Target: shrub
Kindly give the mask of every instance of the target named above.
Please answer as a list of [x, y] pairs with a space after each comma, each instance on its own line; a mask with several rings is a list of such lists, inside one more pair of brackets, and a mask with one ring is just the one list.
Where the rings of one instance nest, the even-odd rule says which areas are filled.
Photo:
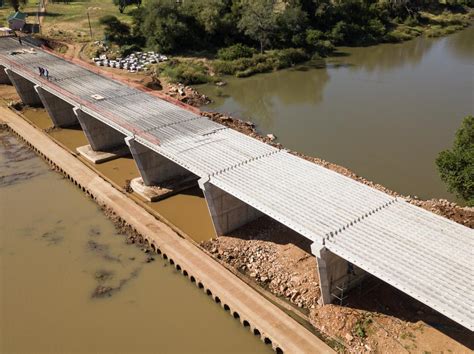
[[222, 60], [229, 61], [230, 61], [242, 58], [249, 58], [253, 56], [256, 52], [256, 50], [255, 49], [245, 45], [239, 43], [225, 48], [220, 49], [217, 54], [217, 57]]
[[139, 51], [141, 51], [141, 47], [136, 44], [132, 44], [130, 45], [125, 45], [120, 48], [120, 50], [122, 57], [128, 56], [130, 54]]
[[268, 72], [277, 69], [286, 68], [305, 61], [309, 59], [307, 53], [302, 49], [289, 48], [270, 52], [263, 54], [255, 54], [250, 58], [240, 58], [232, 61], [218, 60], [214, 61], [213, 66], [214, 71], [218, 74], [225, 75], [235, 75], [238, 77], [247, 77], [254, 74]]
[[206, 83], [211, 81], [211, 77], [207, 74], [207, 69], [203, 63], [199, 62], [186, 62], [180, 61], [175, 59], [161, 65], [161, 74], [168, 77], [171, 82], [178, 83], [176, 82], [182, 83], [186, 85]]
[[455, 140], [452, 149], [443, 151], [439, 155], [436, 162], [441, 178], [447, 184], [449, 192], [454, 192], [461, 198], [466, 201], [469, 206], [474, 206], [474, 116], [467, 116], [463, 121], [461, 128], [457, 131]]

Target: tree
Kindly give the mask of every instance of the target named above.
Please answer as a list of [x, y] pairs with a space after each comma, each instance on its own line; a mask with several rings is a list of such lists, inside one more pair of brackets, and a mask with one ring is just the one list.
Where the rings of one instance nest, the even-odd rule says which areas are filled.
[[118, 5], [120, 13], [123, 13], [126, 7], [131, 5], [135, 4], [139, 7], [141, 6], [142, 2], [142, 0], [113, 0], [113, 2], [117, 7]]
[[439, 155], [436, 161], [441, 178], [447, 185], [449, 191], [455, 193], [461, 198], [467, 202], [469, 206], [474, 206], [474, 116], [467, 116], [464, 119], [460, 129], [457, 131], [454, 143], [452, 149], [443, 151]]
[[136, 12], [134, 21], [140, 34], [146, 38], [148, 48], [149, 47], [167, 53], [173, 52], [182, 49], [188, 49], [196, 46], [200, 41], [200, 32], [196, 25], [195, 17], [190, 15], [187, 8], [181, 10], [181, 5], [177, 4], [175, 0], [155, 0], [153, 1], [147, 1], [145, 5], [141, 10]]
[[108, 40], [119, 45], [127, 44], [130, 40], [131, 36], [131, 31], [129, 25], [120, 21], [117, 17], [111, 15], [107, 15], [100, 18], [99, 23], [104, 26], [104, 33]]
[[258, 41], [260, 45], [260, 52], [263, 53], [265, 46], [270, 44], [272, 35], [273, 35], [277, 27], [277, 14], [275, 11], [275, 6], [278, 0], [242, 0], [242, 14], [238, 26], [248, 36], [252, 39]]
[[28, 1], [26, 0], [8, 0], [7, 2], [13, 7], [15, 11], [19, 11], [20, 5], [21, 4], [26, 5]]

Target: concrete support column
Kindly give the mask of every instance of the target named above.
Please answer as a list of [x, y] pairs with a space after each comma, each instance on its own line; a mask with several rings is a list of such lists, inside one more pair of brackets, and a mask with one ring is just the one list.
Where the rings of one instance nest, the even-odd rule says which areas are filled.
[[10, 70], [6, 68], [5, 72], [12, 83], [15, 87], [17, 92], [21, 99], [24, 104], [30, 106], [42, 106], [41, 100], [38, 94], [35, 89], [35, 84], [21, 76]]
[[192, 174], [189, 171], [163, 156], [137, 142], [131, 137], [127, 137], [125, 140], [126, 144], [128, 145], [142, 177], [145, 186], [151, 186], [158, 185], [163, 182], [179, 177], [180, 177]]
[[364, 278], [367, 273], [344, 259], [331, 252], [325, 247], [319, 248], [314, 243], [312, 246], [312, 253], [316, 256], [322, 304], [328, 304], [339, 298], [344, 297], [349, 290], [359, 283]]
[[239, 199], [229, 194], [217, 187], [213, 185], [207, 180], [201, 179], [199, 184], [204, 193], [209, 210], [217, 236], [226, 235], [244, 225], [262, 216], [262, 213]]
[[125, 135], [95, 118], [84, 112], [78, 108], [73, 109], [84, 132], [91, 146], [94, 151], [107, 151], [118, 147], [122, 145], [125, 146]]
[[77, 116], [74, 112], [74, 107], [69, 103], [45, 90], [41, 87], [37, 85], [35, 88], [44, 106], [48, 112], [53, 122], [55, 127], [65, 127], [78, 124]]
[[6, 72], [6, 70], [4, 66], [0, 65], [0, 84], [5, 85], [11, 85], [11, 82]]

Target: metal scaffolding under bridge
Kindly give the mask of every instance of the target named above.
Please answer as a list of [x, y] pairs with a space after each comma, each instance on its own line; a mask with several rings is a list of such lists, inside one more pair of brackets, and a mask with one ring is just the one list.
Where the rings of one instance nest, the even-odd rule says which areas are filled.
[[[170, 163], [175, 164], [199, 177], [217, 231], [229, 231], [232, 225], [242, 225], [236, 217], [245, 219], [261, 215], [267, 215], [313, 242], [312, 249], [320, 262], [321, 254], [328, 251], [363, 270], [377, 277], [471, 330], [474, 330], [474, 234], [473, 230], [346, 177], [221, 125], [179, 106], [100, 75], [86, 68], [69, 62], [37, 47], [33, 49], [11, 38], [0, 38], [0, 78], [13, 82], [23, 100], [33, 99], [40, 88], [61, 101], [104, 125]], [[48, 67], [50, 78], [39, 77], [38, 67]], [[228, 198], [235, 206], [226, 211], [223, 205]], [[235, 209], [244, 210], [241, 205], [246, 205], [245, 213], [231, 214]], [[324, 274], [320, 263], [320, 278]]]

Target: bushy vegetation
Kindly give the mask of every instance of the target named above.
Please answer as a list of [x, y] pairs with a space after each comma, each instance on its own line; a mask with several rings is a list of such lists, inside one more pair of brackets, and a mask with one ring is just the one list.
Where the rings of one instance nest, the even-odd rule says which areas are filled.
[[302, 49], [286, 48], [288, 49], [269, 51], [263, 54], [259, 53], [255, 54], [251, 57], [246, 57], [233, 60], [217, 60], [212, 63], [213, 68], [216, 73], [222, 75], [235, 75], [238, 77], [247, 77], [259, 73], [269, 72], [274, 70], [286, 68], [308, 60], [309, 58], [308, 54]]
[[217, 58], [223, 60], [234, 60], [242, 58], [250, 58], [256, 53], [255, 49], [240, 43], [238, 43], [231, 46], [224, 48], [219, 49], [217, 53]]
[[459, 197], [466, 201], [469, 206], [474, 206], [474, 116], [467, 116], [463, 121], [461, 128], [457, 131], [454, 143], [452, 149], [443, 151], [439, 155], [436, 161], [441, 178], [447, 185], [450, 192], [456, 193]]
[[[337, 45], [366, 45], [410, 39], [426, 31], [427, 35], [434, 36], [452, 32], [465, 25], [465, 18], [447, 10], [461, 12], [466, 10], [459, 4], [465, 0], [451, 0], [442, 4], [437, 0], [412, 0], [402, 1], [380, 0], [213, 0], [188, 1], [166, 0], [148, 0], [130, 12], [133, 19], [131, 29], [118, 21], [105, 23], [107, 38], [121, 46], [137, 45], [163, 53], [186, 54], [199, 52], [217, 56], [213, 66], [216, 73], [246, 76], [290, 66], [313, 57], [324, 57], [330, 55]], [[430, 8], [436, 16], [424, 17], [421, 10]], [[112, 0], [118, 3], [142, 3], [130, 0]]]
[[206, 83], [213, 80], [208, 74], [208, 68], [202, 62], [194, 60], [186, 60], [186, 61], [175, 59], [168, 61], [157, 66], [158, 74], [167, 77], [171, 82], [176, 83], [182, 83], [186, 85]]
[[[342, 1], [320, 0], [202, 0], [198, 1], [148, 0], [140, 7], [132, 11], [134, 21], [133, 32], [136, 37], [140, 37], [148, 48], [167, 53], [174, 53], [186, 51], [221, 50], [217, 57], [223, 60], [233, 60], [252, 57], [250, 48], [263, 52], [270, 49], [302, 48], [311, 54], [328, 55], [336, 45], [367, 45], [383, 42], [403, 39], [416, 33], [411, 28], [432, 22], [442, 27], [460, 25], [459, 20], [455, 15], [448, 21], [432, 18], [423, 18], [421, 11], [426, 8], [433, 9], [436, 14], [444, 11], [461, 12], [465, 9], [459, 5], [473, 0], [450, 0], [443, 3], [439, 0], [413, 0], [401, 1], [379, 0], [346, 0]], [[399, 26], [408, 27], [407, 31], [394, 32]], [[130, 0], [113, 0], [120, 2], [135, 2]]]

